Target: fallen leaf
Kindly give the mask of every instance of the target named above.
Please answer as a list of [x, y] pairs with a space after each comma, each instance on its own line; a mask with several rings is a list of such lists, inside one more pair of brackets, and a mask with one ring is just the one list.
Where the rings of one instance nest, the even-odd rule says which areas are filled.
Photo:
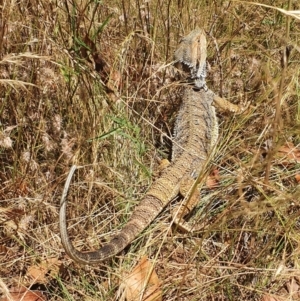
[[6, 255], [9, 251], [9, 249], [4, 245], [0, 245], [0, 256], [2, 256]]
[[13, 208], [8, 208], [0, 207], [0, 214], [4, 216], [2, 217], [5, 218], [7, 220], [19, 220], [25, 215], [25, 211], [23, 209]]
[[26, 214], [26, 213], [23, 209], [15, 208], [6, 208], [0, 207], [0, 220], [3, 219], [4, 221], [4, 226], [5, 230], [9, 233], [13, 233], [14, 235], [16, 232], [23, 241], [30, 224], [34, 219], [33, 214], [33, 212]]
[[120, 289], [124, 290], [124, 293], [127, 301], [162, 301], [162, 292], [160, 288], [160, 283], [158, 277], [153, 268], [153, 264], [148, 260], [146, 256], [144, 256], [137, 265], [132, 271], [126, 278], [121, 285]]
[[263, 296], [261, 301], [281, 301], [281, 300], [274, 296], [272, 296], [268, 294], [267, 294]]
[[297, 280], [297, 279], [293, 277], [293, 278], [289, 279], [291, 280], [286, 284], [286, 287], [290, 297], [295, 298], [295, 300], [299, 300], [300, 296], [300, 284]]
[[48, 282], [48, 277], [53, 278], [58, 275], [61, 263], [57, 258], [50, 258], [37, 265], [29, 267], [26, 275], [33, 279], [35, 283], [44, 283], [44, 284]]
[[298, 184], [299, 182], [300, 184], [300, 174], [296, 174], [295, 177], [295, 178]]
[[107, 87], [113, 91], [114, 91], [120, 87], [121, 79], [122, 77], [119, 71], [115, 70], [113, 70], [110, 72], [110, 76], [109, 79], [107, 83]]
[[43, 301], [47, 300], [46, 296], [40, 291], [34, 290], [28, 290], [25, 288], [21, 288], [18, 292], [14, 291], [13, 292], [9, 292], [9, 295], [4, 297], [2, 297], [1, 296], [0, 301]]
[[12, 148], [13, 143], [10, 137], [9, 137], [7, 133], [0, 131], [0, 147], [7, 148]]
[[280, 163], [284, 164], [288, 164], [295, 163], [295, 162], [300, 163], [300, 149], [294, 146], [295, 145], [291, 142], [287, 142], [287, 143], [279, 148], [277, 155], [279, 158], [283, 158], [283, 162]]
[[206, 184], [206, 186], [210, 189], [216, 188], [218, 185], [220, 180], [220, 176], [219, 171], [218, 169], [214, 169], [211, 174], [207, 177]]

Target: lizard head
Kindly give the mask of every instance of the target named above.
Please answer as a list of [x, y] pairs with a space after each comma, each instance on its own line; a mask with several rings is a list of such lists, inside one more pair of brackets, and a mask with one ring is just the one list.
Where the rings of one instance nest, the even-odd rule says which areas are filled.
[[[197, 28], [181, 39], [179, 46], [174, 55], [175, 61], [186, 65], [190, 68], [196, 68], [201, 60], [201, 56], [205, 53], [206, 54], [206, 49], [207, 45], [205, 33], [203, 29]], [[206, 56], [204, 54], [205, 58], [206, 60]]]
[[174, 56], [177, 66], [180, 64], [184, 72], [188, 72], [190, 74], [190, 78], [194, 81], [195, 86], [198, 88], [205, 88], [206, 67], [207, 47], [206, 35], [203, 29], [197, 28], [181, 39], [178, 49], [175, 52]]

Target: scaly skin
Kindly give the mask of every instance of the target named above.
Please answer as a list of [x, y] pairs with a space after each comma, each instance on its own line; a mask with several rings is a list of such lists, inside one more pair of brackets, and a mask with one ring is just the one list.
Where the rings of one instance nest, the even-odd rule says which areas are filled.
[[201, 89], [207, 90], [206, 81], [205, 83], [206, 73], [207, 45], [205, 33], [203, 29], [196, 28], [186, 36], [182, 38], [178, 48], [175, 53], [174, 56], [176, 62], [182, 63], [182, 67], [187, 70], [188, 73], [196, 88]]
[[[66, 199], [64, 194], [62, 201], [60, 213], [60, 224], [61, 240], [67, 254], [76, 262], [90, 265], [97, 264], [119, 253], [129, 244], [150, 224], [172, 199], [176, 197], [180, 192], [182, 182], [186, 183], [185, 179], [189, 178], [194, 179], [202, 168], [209, 154], [211, 147], [211, 138], [212, 129], [215, 125], [215, 113], [212, 105], [214, 94], [212, 91], [194, 91], [192, 87], [185, 89], [182, 99], [182, 103], [177, 122], [174, 144], [183, 146], [182, 148], [177, 146], [173, 154], [174, 161], [163, 171], [159, 179], [156, 180], [134, 211], [130, 219], [118, 235], [117, 235], [107, 244], [95, 251], [87, 252], [81, 252], [75, 249], [67, 233], [66, 212]], [[188, 190], [192, 187], [184, 187]], [[189, 182], [192, 186], [193, 181]]]
[[[204, 167], [218, 136], [218, 126], [216, 118], [215, 109], [212, 104], [216, 104], [224, 109], [228, 108], [231, 111], [240, 111], [238, 107], [217, 96], [211, 91], [207, 89], [205, 81], [206, 71], [206, 39], [203, 29], [196, 28], [182, 40], [175, 54], [175, 60], [183, 65], [189, 73], [189, 79], [192, 85], [187, 85], [182, 96], [182, 104], [176, 122], [174, 137], [172, 162], [165, 168], [160, 177], [155, 181], [134, 211], [130, 219], [118, 235], [98, 250], [87, 252], [81, 252], [75, 249], [68, 235], [66, 217], [66, 208], [67, 204], [66, 197], [68, 186], [75, 168], [73, 167], [67, 180], [61, 201], [60, 216], [60, 226], [61, 240], [67, 254], [76, 262], [90, 265], [97, 264], [119, 253], [138, 236], [177, 195], [182, 194], [187, 200], [197, 177]], [[192, 197], [192, 204], [186, 204], [180, 212], [180, 216], [184, 216], [195, 204], [198, 199], [199, 194]]]

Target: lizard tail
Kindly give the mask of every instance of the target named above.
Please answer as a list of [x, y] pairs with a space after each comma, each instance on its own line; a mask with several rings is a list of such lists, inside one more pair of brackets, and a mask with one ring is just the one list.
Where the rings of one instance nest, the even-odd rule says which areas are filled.
[[97, 264], [118, 254], [140, 234], [153, 220], [161, 211], [163, 207], [162, 202], [157, 197], [150, 195], [146, 195], [145, 197], [135, 209], [130, 219], [120, 233], [113, 237], [111, 241], [99, 249], [94, 251], [84, 252], [78, 251], [74, 246], [68, 235], [66, 217], [67, 197], [66, 199], [72, 177], [78, 166], [73, 165], [70, 171], [65, 184], [60, 203], [60, 215], [59, 217], [61, 240], [66, 252], [70, 258], [77, 262], [90, 265]]

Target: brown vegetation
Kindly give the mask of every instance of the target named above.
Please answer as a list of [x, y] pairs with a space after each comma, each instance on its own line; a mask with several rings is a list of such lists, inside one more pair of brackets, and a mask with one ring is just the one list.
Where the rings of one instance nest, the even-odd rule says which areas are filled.
[[[4, 298], [9, 298], [9, 292], [20, 295], [24, 288], [43, 291], [48, 300], [114, 300], [120, 282], [144, 255], [151, 259], [158, 277], [163, 300], [286, 300], [299, 300], [300, 210], [299, 170], [300, 165], [299, 40], [299, 11], [289, 15], [284, 11], [299, 9], [298, 1], [264, 1], [269, 7], [241, 1], [124, 1], [58, 1], [32, 0], [16, 1], [0, 1], [0, 201], [1, 234], [0, 245], [0, 287]], [[124, 224], [138, 201], [158, 174], [159, 161], [170, 154], [170, 137], [179, 102], [169, 65], [179, 38], [197, 26], [204, 27], [208, 34], [208, 59], [211, 66], [207, 85], [218, 94], [236, 103], [249, 100], [250, 107], [246, 114], [235, 116], [220, 115], [220, 141], [210, 168], [212, 184], [203, 187], [201, 201], [191, 221], [204, 226], [196, 233], [182, 234], [170, 228], [170, 207], [126, 251], [110, 261], [89, 269], [77, 265], [66, 256], [60, 242], [58, 224], [59, 201], [66, 176], [72, 164], [81, 165], [73, 181], [69, 214], [70, 232], [78, 248], [85, 250], [96, 248]]]

